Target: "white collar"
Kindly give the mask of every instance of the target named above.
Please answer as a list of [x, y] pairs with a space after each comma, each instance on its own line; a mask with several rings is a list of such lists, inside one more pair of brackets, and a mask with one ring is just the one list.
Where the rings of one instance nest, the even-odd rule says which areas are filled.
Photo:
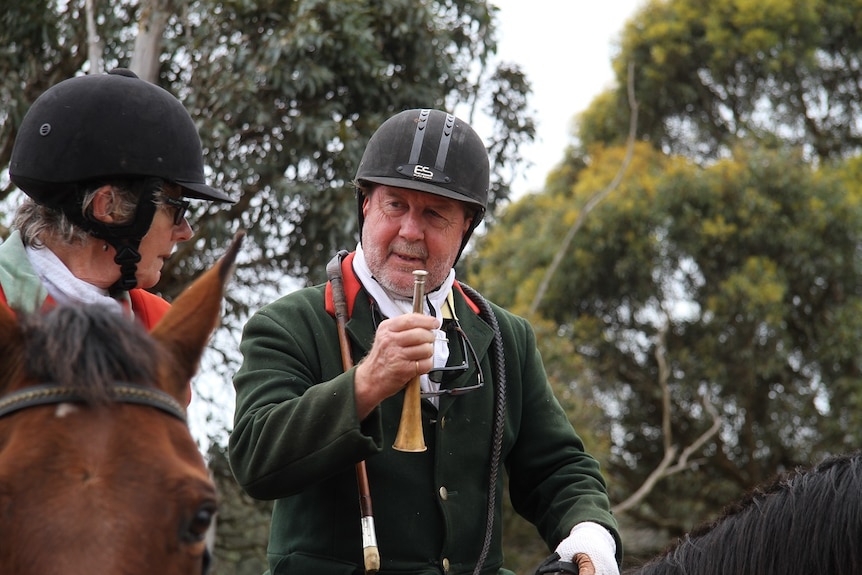
[[[368, 266], [360, 242], [357, 246], [353, 262], [353, 269], [362, 285], [373, 299], [383, 315], [389, 318], [411, 312], [413, 308], [412, 302], [404, 298], [394, 298], [373, 276]], [[455, 272], [453, 268], [439, 288], [427, 294], [423, 305], [424, 313], [430, 314], [432, 306], [438, 322], [437, 327], [434, 331], [435, 335], [434, 352], [434, 367], [440, 367], [445, 366], [449, 357], [449, 348], [446, 332], [440, 329], [444, 317], [443, 306], [450, 297], [455, 278]], [[426, 375], [422, 375], [420, 379], [420, 388], [424, 391], [435, 391], [439, 389], [439, 384], [430, 381]], [[428, 398], [436, 407], [440, 401], [437, 396]], [[450, 301], [451, 315], [455, 313]]]
[[[373, 276], [368, 266], [360, 242], [357, 246], [353, 264], [354, 270], [360, 281], [375, 301], [385, 317], [394, 317], [405, 313], [412, 312], [412, 301], [405, 298], [391, 295]], [[455, 272], [453, 268], [438, 289], [426, 294], [424, 305], [424, 313], [432, 315], [438, 319], [438, 328], [442, 324], [443, 312], [442, 308], [450, 293], [455, 279]], [[433, 314], [429, 305], [433, 308]]]

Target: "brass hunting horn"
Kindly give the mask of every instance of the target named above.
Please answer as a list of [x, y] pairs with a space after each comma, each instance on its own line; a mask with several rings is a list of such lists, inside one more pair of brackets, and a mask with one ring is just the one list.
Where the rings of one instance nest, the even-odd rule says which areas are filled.
[[[424, 441], [421, 414], [420, 375], [418, 374], [406, 385], [400, 423], [393, 448], [405, 452], [423, 452], [427, 449]], [[414, 280], [413, 313], [423, 313], [423, 303], [425, 292], [425, 280], [428, 272], [424, 270], [414, 270], [413, 274]]]

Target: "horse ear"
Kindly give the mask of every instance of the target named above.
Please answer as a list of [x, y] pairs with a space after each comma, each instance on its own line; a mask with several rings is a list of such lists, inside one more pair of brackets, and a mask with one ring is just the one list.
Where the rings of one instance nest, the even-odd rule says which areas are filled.
[[23, 335], [14, 312], [5, 303], [0, 303], [0, 390], [12, 390], [15, 383], [21, 378], [23, 373], [24, 347]]
[[225, 285], [231, 277], [238, 252], [246, 233], [242, 230], [237, 232], [226, 254], [209, 270], [192, 283], [175, 301], [167, 312], [152, 330], [150, 335], [176, 360], [160, 367], [172, 370], [173, 373], [163, 375], [162, 379], [164, 390], [174, 396], [184, 405], [188, 404], [191, 397], [189, 383], [197, 371], [201, 357], [212, 333], [218, 325], [221, 317], [221, 308]]

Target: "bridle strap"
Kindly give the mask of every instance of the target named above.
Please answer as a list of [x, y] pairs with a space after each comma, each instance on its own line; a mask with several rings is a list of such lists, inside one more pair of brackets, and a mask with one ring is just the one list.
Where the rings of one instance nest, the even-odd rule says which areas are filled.
[[[85, 402], [84, 396], [74, 388], [51, 383], [47, 383], [24, 388], [0, 397], [0, 418], [10, 414], [30, 407], [70, 402], [78, 403]], [[158, 389], [129, 383], [117, 382], [111, 389], [110, 399], [115, 402], [137, 404], [156, 408], [187, 423], [185, 410], [172, 396]]]

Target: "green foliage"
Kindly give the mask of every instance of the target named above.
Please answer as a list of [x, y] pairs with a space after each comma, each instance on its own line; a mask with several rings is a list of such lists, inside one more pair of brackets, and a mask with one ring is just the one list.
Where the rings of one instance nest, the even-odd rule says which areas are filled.
[[[814, 170], [798, 154], [737, 147], [731, 157], [704, 168], [639, 146], [627, 178], [589, 217], [571, 247], [541, 306], [541, 345], [551, 372], [575, 393], [574, 401], [604, 410], [606, 417], [590, 424], [603, 459], [604, 448], [597, 438], [612, 440], [605, 463], [616, 502], [633, 493], [663, 458], [662, 401], [656, 355], [663, 351], [669, 366], [673, 442], [682, 450], [712, 424], [701, 403], [705, 394], [722, 416], [722, 430], [695, 455], [695, 464], [682, 474], [664, 479], [629, 516], [675, 536], [717, 512], [732, 499], [778, 471], [814, 461], [825, 454], [853, 449], [861, 441], [858, 341], [862, 328], [862, 265], [857, 246], [862, 244], [862, 217], [856, 161]], [[608, 183], [619, 166], [624, 150], [595, 148], [588, 168], [574, 171], [568, 194], [558, 188], [519, 201], [506, 211], [476, 249], [484, 257], [471, 260], [468, 280], [497, 300], [518, 306], [554, 253], [561, 234], [585, 200]], [[668, 335], [661, 348], [657, 334], [666, 327]], [[571, 410], [573, 422], [580, 429], [578, 412]]]
[[[85, 49], [73, 54], [64, 47], [62, 37], [84, 48], [86, 34], [84, 20], [69, 6], [64, 14], [53, 10], [53, 3], [46, 0], [7, 0], [0, 14], [0, 69], [3, 79], [0, 83], [0, 101], [3, 105], [0, 109], [0, 166], [7, 166], [11, 155], [12, 146], [17, 127], [33, 100], [42, 92], [55, 83], [72, 75], [82, 66], [86, 53]], [[0, 188], [0, 199], [9, 194], [12, 188], [6, 181], [5, 188]]]
[[[505, 173], [518, 161], [517, 145], [533, 137], [534, 127], [525, 110], [529, 84], [519, 70], [509, 65], [477, 77], [495, 50], [494, 9], [486, 0], [440, 1], [386, 0], [340, 1], [199, 0], [177, 4], [163, 37], [159, 83], [182, 99], [199, 125], [211, 182], [239, 201], [234, 207], [199, 205], [192, 218], [197, 238], [180, 246], [177, 255], [166, 264], [157, 290], [170, 299], [216, 258], [238, 227], [249, 231], [245, 258], [238, 266], [237, 283], [250, 286], [275, 285], [286, 275], [303, 278], [310, 284], [324, 279], [323, 266], [337, 249], [353, 247], [358, 225], [351, 181], [367, 139], [383, 119], [407, 107], [482, 107], [500, 115], [490, 146], [496, 162], [491, 205], [509, 195]], [[15, 1], [3, 15], [2, 90], [10, 106], [0, 113], [0, 166], [6, 166], [17, 126], [33, 99], [51, 84], [87, 69], [83, 0], [64, 3]], [[106, 68], [129, 65], [139, 14], [146, 3], [128, 0], [120, 3], [95, 3]], [[230, 313], [244, 313], [259, 301], [230, 301]], [[12, 192], [9, 185], [0, 199]]]
[[[545, 191], [507, 207], [467, 261], [468, 279], [497, 301], [524, 313], [565, 234], [589, 198], [606, 187], [620, 167], [631, 114], [625, 85], [629, 63], [633, 64], [638, 116], [636, 155], [621, 184], [588, 217], [551, 282], [535, 319], [550, 373], [571, 393], [570, 418], [579, 429], [585, 408], [594, 404], [606, 414], [590, 427], [617, 503], [640, 488], [666, 455], [665, 440], [679, 451], [693, 444], [713, 423], [706, 404], [720, 413], [721, 429], [693, 454], [682, 472], [663, 477], [641, 502], [625, 514], [625, 522], [672, 538], [715, 516], [726, 504], [777, 472], [859, 446], [862, 365], [857, 354], [862, 325], [862, 255], [862, 184], [860, 71], [862, 11], [861, 1], [651, 0], [626, 24], [614, 65], [619, 87], [601, 94], [578, 119], [576, 144], [548, 179]], [[664, 427], [663, 382], [670, 396], [668, 427]], [[655, 547], [635, 552], [649, 555], [668, 542], [652, 540]]]
[[[168, 50], [192, 59], [192, 68], [183, 57], [171, 59], [163, 74], [187, 93], [185, 101], [200, 118], [204, 142], [218, 182], [242, 202], [229, 213], [211, 210], [201, 218], [216, 220], [211, 238], [219, 238], [218, 229], [238, 225], [246, 228], [261, 251], [255, 273], [274, 271], [307, 278], [310, 284], [323, 279], [323, 267], [337, 248], [351, 247], [356, 240], [356, 212], [350, 183], [366, 140], [380, 122], [393, 113], [409, 107], [443, 107], [472, 98], [478, 89], [467, 75], [474, 61], [484, 61], [494, 50], [492, 13], [484, 2], [410, 2], [403, 0], [370, 0], [366, 2], [305, 1], [288, 4], [260, 2], [224, 5], [217, 12], [210, 3], [197, 3], [199, 18], [194, 27], [177, 20]], [[199, 267], [193, 256], [202, 246], [187, 245], [178, 270], [168, 269], [167, 275], [186, 277]], [[496, 197], [506, 197], [509, 188], [497, 178]]]
[[665, 151], [700, 159], [713, 159], [727, 153], [740, 139], [779, 142], [804, 149], [806, 156], [820, 159], [843, 158], [858, 152], [862, 143], [862, 130], [855, 120], [862, 111], [862, 61], [862, 2], [858, 0], [713, 0], [649, 0], [626, 25], [614, 65], [619, 87], [608, 97], [595, 101], [588, 113], [581, 135], [585, 148], [596, 142], [619, 143], [628, 131], [626, 80], [628, 64], [634, 63], [636, 96], [639, 103], [639, 136]]

